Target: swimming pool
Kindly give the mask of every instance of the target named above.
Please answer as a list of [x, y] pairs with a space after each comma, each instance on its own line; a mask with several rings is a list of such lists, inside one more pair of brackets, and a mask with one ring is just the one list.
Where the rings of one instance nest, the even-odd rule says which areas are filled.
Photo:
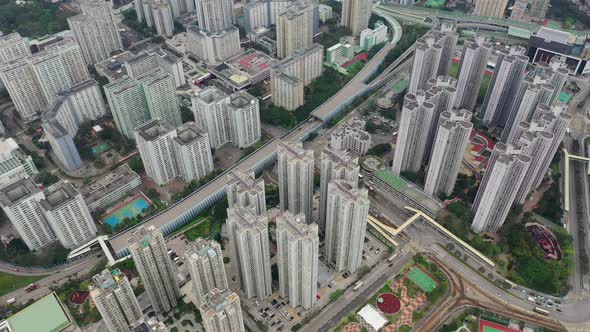
[[109, 149], [110, 147], [111, 146], [107, 143], [102, 143], [104, 144], [97, 145], [92, 147], [91, 150], [94, 155], [97, 155]]
[[147, 197], [142, 194], [138, 194], [135, 198], [116, 207], [110, 212], [104, 215], [102, 219], [103, 223], [107, 224], [113, 229], [119, 224], [124, 222], [124, 218], [131, 218], [142, 214], [143, 209], [150, 207], [151, 203]]

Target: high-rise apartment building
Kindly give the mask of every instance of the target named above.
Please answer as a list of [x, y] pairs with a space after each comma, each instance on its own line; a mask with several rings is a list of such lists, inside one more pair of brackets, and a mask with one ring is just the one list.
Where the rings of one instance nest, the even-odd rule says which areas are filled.
[[208, 135], [207, 133], [197, 127], [194, 122], [187, 122], [176, 129], [177, 135], [173, 140], [174, 154], [179, 174], [185, 182], [190, 182], [194, 180], [199, 180], [212, 172], [214, 167]]
[[31, 55], [31, 52], [27, 40], [21, 36], [18, 32], [14, 32], [9, 34], [0, 36], [0, 64]]
[[473, 127], [471, 120], [472, 113], [464, 109], [454, 109], [450, 111], [444, 111], [440, 116], [433, 147], [424, 189], [426, 193], [435, 196], [440, 194], [449, 195], [452, 193], [461, 165], [466, 147], [469, 141], [470, 134]]
[[207, 294], [207, 300], [199, 309], [203, 320], [202, 324], [206, 332], [245, 332], [239, 296], [235, 293], [225, 290], [214, 289]]
[[5, 187], [27, 177], [33, 178], [38, 172], [38, 171], [33, 161], [31, 156], [25, 154], [13, 138], [0, 138], [0, 189]]
[[125, 274], [118, 269], [110, 271], [105, 269], [101, 273], [94, 276], [93, 279], [94, 285], [89, 287], [90, 295], [91, 298], [102, 317], [108, 329], [112, 332], [131, 332], [130, 326], [143, 317], [141, 309], [130, 284]]
[[146, 107], [144, 98], [142, 94], [141, 88], [135, 79], [126, 76], [103, 86], [109, 106], [118, 130], [124, 135], [131, 139], [135, 139], [134, 135], [135, 129], [142, 125], [150, 119], [150, 115]]
[[256, 215], [255, 211], [252, 207], [248, 208], [237, 207], [228, 209], [227, 225], [232, 259], [237, 269], [239, 284], [244, 291], [246, 298], [250, 299], [256, 297], [261, 301], [267, 298], [272, 292], [271, 285], [272, 281], [271, 276], [271, 267], [268, 228], [268, 218], [266, 214]]
[[284, 211], [276, 218], [276, 230], [279, 282], [280, 291], [283, 297], [288, 297], [290, 306], [294, 308], [300, 306], [306, 309], [310, 309], [316, 301], [318, 274], [319, 244], [318, 225], [314, 223], [307, 224], [303, 214], [294, 215], [288, 211]]
[[55, 99], [58, 92], [68, 89], [74, 85], [90, 78], [88, 71], [83, 61], [79, 46], [70, 39], [65, 39], [48, 47], [42, 51], [29, 56], [15, 59], [0, 66], [0, 78], [3, 82], [13, 101], [17, 110], [24, 121], [31, 121], [37, 118], [38, 114], [44, 110], [47, 105]]
[[504, 127], [508, 120], [510, 112], [517, 99], [519, 87], [523, 79], [528, 61], [528, 57], [523, 55], [524, 49], [520, 47], [513, 47], [509, 50], [503, 50], [499, 52], [495, 70], [491, 80], [489, 86], [482, 108], [483, 116], [482, 122], [485, 126], [492, 127]]
[[467, 39], [464, 44], [460, 65], [457, 74], [457, 93], [454, 106], [457, 108], [464, 108], [470, 111], [474, 110], [487, 62], [493, 46], [482, 38], [475, 39]]
[[153, 24], [156, 30], [157, 35], [169, 38], [174, 35], [174, 23], [173, 19], [172, 8], [170, 4], [162, 3], [154, 3], [150, 6], [152, 16]]
[[545, 19], [546, 14], [549, 6], [550, 0], [533, 0], [530, 2], [529, 15], [529, 16], [536, 19], [541, 20]]
[[156, 119], [148, 122], [138, 128], [135, 133], [136, 141], [140, 155], [144, 165], [147, 176], [153, 179], [156, 184], [163, 185], [171, 181], [179, 175], [174, 150], [173, 142], [177, 135], [176, 130], [168, 124], [160, 120]]
[[282, 107], [289, 111], [293, 111], [304, 104], [304, 85], [302, 81], [296, 77], [284, 73], [279, 70], [271, 69], [270, 79], [271, 77], [271, 93], [272, 101], [275, 106]]
[[41, 210], [39, 202], [46, 197], [30, 178], [24, 178], [7, 186], [0, 190], [0, 205], [4, 211], [21, 238], [30, 250], [35, 250], [47, 245], [55, 240], [55, 236], [50, 226]]
[[516, 141], [527, 146], [527, 153], [531, 158], [531, 162], [527, 174], [520, 187], [516, 196], [515, 201], [518, 205], [524, 203], [528, 194], [533, 190], [538, 188], [541, 184], [549, 166], [565, 134], [572, 117], [566, 112], [567, 108], [564, 104], [559, 103], [549, 107], [545, 105], [540, 105], [535, 111], [531, 122], [521, 122], [515, 131], [514, 141]]
[[81, 5], [82, 14], [68, 18], [68, 24], [81, 48], [87, 65], [93, 65], [109, 58], [111, 53], [116, 50], [123, 48], [122, 42], [119, 33], [110, 2], [95, 0], [85, 0]]
[[392, 172], [397, 175], [405, 171], [416, 172], [420, 169], [426, 153], [426, 148], [429, 137], [435, 134], [430, 132], [432, 120], [434, 122], [436, 105], [430, 101], [424, 91], [420, 90], [415, 94], [409, 93], [405, 95], [402, 111], [402, 117], [399, 125], [398, 138], [394, 154], [392, 168]]
[[357, 271], [361, 264], [362, 250], [366, 233], [366, 228], [370, 202], [368, 198], [368, 191], [364, 188], [356, 188], [350, 185], [347, 181], [341, 180], [333, 180], [328, 185], [328, 195], [327, 202], [325, 242], [324, 248], [327, 261], [339, 272], [348, 271], [352, 273]]
[[150, 71], [159, 67], [160, 68], [173, 77], [176, 87], [180, 87], [186, 83], [182, 61], [179, 57], [164, 49], [153, 49], [151, 50], [141, 51], [136, 55], [127, 60], [124, 64], [127, 71], [128, 76], [135, 78], [137, 78]]
[[239, 91], [230, 95], [230, 100], [227, 105], [227, 109], [230, 131], [231, 139], [233, 144], [240, 148], [246, 148], [253, 145], [259, 141], [261, 137], [261, 129], [259, 109], [259, 99], [244, 91]]
[[192, 55], [211, 65], [223, 62], [233, 57], [241, 52], [239, 30], [237, 27], [231, 26], [217, 32], [211, 32], [195, 26], [191, 26], [187, 28], [187, 41], [186, 50]]
[[39, 204], [42, 212], [46, 218], [55, 235], [65, 248], [73, 249], [79, 246], [94, 238], [97, 232], [97, 229], [91, 216], [87, 206], [82, 196], [71, 183], [62, 181], [55, 184], [47, 188], [44, 193], [45, 199], [41, 200]]
[[190, 273], [193, 286], [193, 291], [196, 301], [200, 305], [206, 302], [206, 297], [209, 292], [215, 289], [228, 289], [228, 284], [223, 261], [223, 256], [220, 244], [213, 240], [206, 240], [200, 237], [191, 243], [189, 247], [185, 252], [184, 256], [188, 262], [190, 267]]
[[352, 32], [352, 36], [359, 36], [361, 32], [368, 27], [369, 21], [372, 11], [372, 6], [373, 4], [371, 0], [342, 0], [342, 11], [341, 24], [348, 27]]
[[265, 27], [269, 26], [269, 7], [267, 1], [257, 1], [259, 0], [246, 3], [243, 8], [244, 18], [244, 23], [246, 32], [249, 32], [259, 27]]
[[323, 234], [325, 231], [325, 225], [327, 205], [328, 189], [328, 184], [333, 180], [344, 180], [348, 182], [354, 187], [356, 187], [358, 183], [359, 172], [358, 157], [355, 156], [345, 151], [327, 147], [321, 153], [320, 193], [319, 212], [319, 229]]
[[446, 76], [448, 73], [458, 38], [458, 35], [452, 26], [444, 25], [431, 31], [416, 41], [416, 48], [414, 52], [412, 70], [408, 92], [414, 94], [418, 90], [426, 90], [428, 81], [436, 78], [441, 75]]
[[515, 129], [522, 121], [529, 121], [538, 105], [543, 104], [550, 105], [555, 87], [548, 83], [552, 72], [549, 70], [537, 75], [524, 77], [520, 85], [513, 105], [508, 116], [501, 138], [502, 142], [509, 143], [513, 141]]
[[265, 186], [264, 178], [260, 177], [257, 180], [253, 171], [243, 172], [239, 169], [233, 169], [228, 172], [227, 179], [226, 190], [229, 208], [245, 208], [252, 209], [257, 216], [266, 213]]
[[164, 238], [161, 231], [152, 226], [146, 228], [142, 226], [133, 232], [133, 236], [128, 240], [129, 244], [128, 247], [138, 272], [146, 291], [156, 312], [167, 312], [176, 306], [180, 293], [175, 273], [175, 269], [169, 255]]
[[477, 193], [472, 209], [474, 216], [471, 228], [478, 233], [489, 231], [494, 232], [498, 231], [503, 224], [513, 204], [519, 188], [523, 180], [527, 176], [527, 172], [531, 159], [526, 153], [526, 147], [520, 144], [516, 145], [506, 145], [502, 143], [497, 143], [490, 158], [483, 178]]
[[507, 4], [508, 0], [475, 0], [475, 15], [482, 16], [499, 17], [503, 17], [506, 9]]
[[74, 136], [67, 131], [61, 124], [54, 119], [50, 120], [44, 121], [42, 125], [44, 132], [53, 152], [63, 167], [69, 171], [73, 171], [81, 168], [84, 166], [74, 142]]
[[192, 98], [192, 109], [197, 126], [208, 133], [210, 141], [211, 147], [216, 149], [231, 141], [231, 131], [226, 107], [230, 99], [228, 95], [216, 87], [212, 86], [202, 90]]
[[279, 194], [281, 211], [289, 211], [294, 214], [303, 213], [308, 221], [311, 221], [311, 216], [313, 197], [314, 157], [312, 150], [305, 150], [301, 142], [295, 143], [279, 143], [278, 148], [278, 162]]
[[278, 15], [276, 23], [277, 37], [277, 57], [281, 59], [292, 56], [298, 50], [308, 48], [313, 42], [313, 24], [314, 14], [313, 5], [303, 2], [301, 3], [295, 3], [285, 11]]
[[156, 68], [137, 78], [137, 80], [141, 88], [149, 114], [152, 119], [159, 119], [174, 127], [180, 126], [182, 122], [176, 94], [176, 86], [173, 77], [160, 68]]
[[233, 0], [195, 0], [198, 24], [201, 29], [211, 32], [218, 32], [231, 26], [235, 23], [233, 8]]
[[426, 94], [426, 99], [435, 106], [434, 111], [430, 120], [430, 126], [427, 137], [423, 161], [427, 161], [430, 157], [435, 136], [438, 124], [438, 119], [443, 112], [452, 110], [456, 96], [457, 91], [456, 86], [457, 81], [453, 78], [448, 76], [440, 76], [435, 79], [428, 80]]

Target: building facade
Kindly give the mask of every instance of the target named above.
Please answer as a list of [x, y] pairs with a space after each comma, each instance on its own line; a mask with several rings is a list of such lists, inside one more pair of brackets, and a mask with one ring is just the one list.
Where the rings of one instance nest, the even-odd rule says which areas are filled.
[[235, 293], [225, 290], [214, 289], [207, 294], [207, 301], [200, 308], [201, 317], [203, 318], [203, 326], [207, 332], [245, 332], [239, 296]]
[[228, 284], [223, 261], [223, 256], [221, 246], [213, 240], [206, 240], [200, 237], [194, 241], [186, 251], [184, 255], [189, 263], [191, 278], [193, 286], [193, 292], [198, 305], [206, 303], [208, 293], [216, 289], [228, 289]]
[[309, 222], [311, 218], [313, 195], [314, 161], [313, 151], [303, 149], [303, 144], [299, 142], [295, 143], [279, 143], [277, 151], [278, 157], [279, 194], [281, 211], [289, 211], [294, 214], [303, 213]]
[[277, 42], [277, 57], [281, 59], [292, 56], [295, 51], [306, 48], [313, 43], [313, 5], [305, 3], [293, 3], [287, 10], [279, 14], [276, 20]]
[[194, 122], [187, 122], [176, 129], [177, 135], [173, 140], [174, 154], [179, 174], [186, 183], [196, 180], [200, 180], [209, 174], [214, 170], [214, 166], [208, 134], [202, 130], [198, 128]]
[[372, 1], [368, 0], [342, 0], [342, 11], [341, 24], [351, 29], [353, 36], [359, 36], [361, 32], [368, 27], [369, 21], [372, 11]]
[[259, 99], [244, 91], [239, 91], [230, 95], [230, 100], [227, 106], [228, 117], [230, 128], [231, 139], [233, 144], [240, 148], [247, 148], [257, 143], [261, 138], [261, 129], [259, 109]]
[[151, 120], [137, 129], [135, 133], [138, 149], [146, 171], [146, 175], [153, 179], [156, 184], [163, 185], [171, 181], [179, 175], [174, 150], [173, 142], [177, 135], [176, 130], [166, 123], [160, 120]]
[[236, 168], [229, 171], [227, 177], [226, 190], [229, 208], [243, 208], [252, 209], [256, 215], [262, 215], [266, 213], [265, 183], [263, 177], [256, 179], [253, 171], [243, 172], [239, 169]]

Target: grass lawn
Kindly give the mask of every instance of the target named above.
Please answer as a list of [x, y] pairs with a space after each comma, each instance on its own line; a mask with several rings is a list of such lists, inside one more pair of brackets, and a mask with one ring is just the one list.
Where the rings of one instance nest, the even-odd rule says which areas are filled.
[[212, 230], [212, 221], [210, 217], [207, 217], [200, 220], [200, 224], [184, 232], [184, 236], [191, 241], [194, 241], [196, 238], [201, 237], [205, 238], [209, 237], [213, 237], [215, 230]]
[[452, 62], [450, 67], [449, 70], [449, 76], [454, 77], [452, 78], [457, 78], [458, 71], [459, 67], [459, 63]]
[[481, 97], [485, 97], [486, 93], [487, 93], [488, 87], [492, 77], [492, 75], [484, 74], [481, 84], [479, 92], [479, 96]]
[[37, 281], [45, 277], [46, 276], [18, 276], [10, 274], [4, 273], [0, 273], [0, 296], [7, 294], [17, 289], [21, 288]]

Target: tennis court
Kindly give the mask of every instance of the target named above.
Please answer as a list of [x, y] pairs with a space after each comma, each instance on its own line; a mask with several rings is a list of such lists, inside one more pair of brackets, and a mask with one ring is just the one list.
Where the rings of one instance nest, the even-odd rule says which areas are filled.
[[131, 200], [124, 203], [116, 207], [110, 212], [103, 216], [102, 221], [113, 229], [119, 224], [124, 222], [124, 218], [132, 218], [138, 215], [142, 214], [144, 209], [149, 207], [151, 203], [147, 197], [140, 193]]
[[418, 265], [414, 264], [406, 274], [406, 276], [426, 292], [430, 292], [437, 287], [439, 283]]

